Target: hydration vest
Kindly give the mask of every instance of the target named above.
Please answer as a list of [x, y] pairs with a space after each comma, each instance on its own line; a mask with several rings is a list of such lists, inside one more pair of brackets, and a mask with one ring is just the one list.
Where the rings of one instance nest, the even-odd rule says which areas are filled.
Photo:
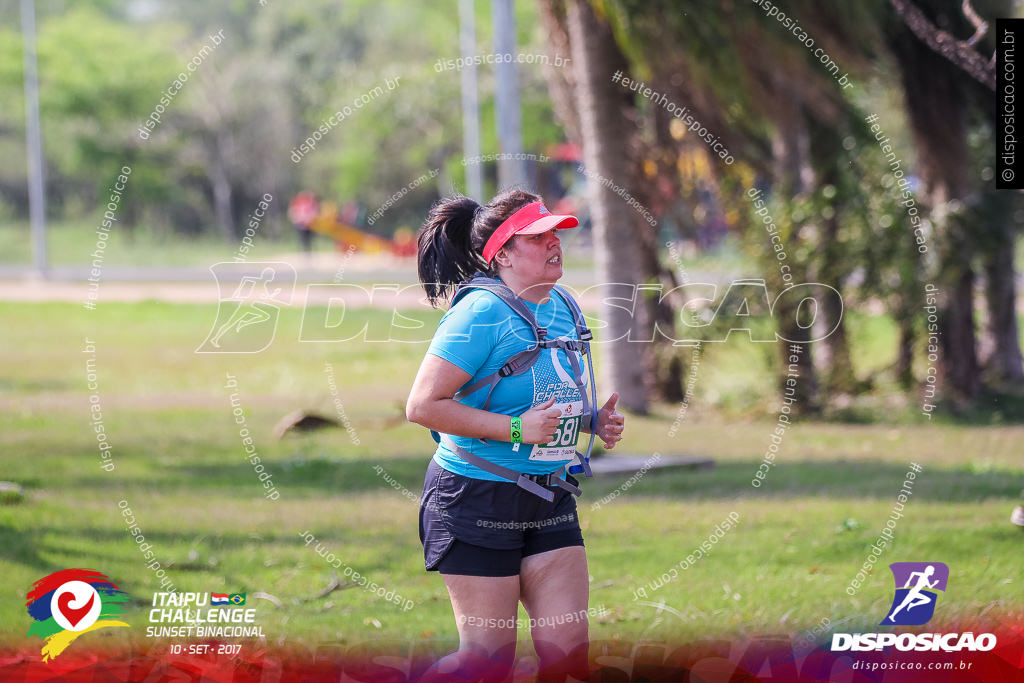
[[[491, 462], [459, 446], [447, 435], [431, 430], [432, 437], [467, 462], [489, 473], [514, 483], [551, 503], [555, 493], [541, 484], [556, 485], [578, 496], [581, 490], [559, 476], [563, 469], [572, 474], [583, 474], [587, 477], [593, 477], [589, 462], [597, 426], [596, 394], [592, 356], [589, 342], [594, 337], [587, 327], [581, 309], [571, 295], [556, 284], [551, 290], [564, 300], [572, 313], [578, 340], [547, 339], [547, 330], [539, 326], [533, 312], [500, 280], [476, 273], [471, 279], [460, 284], [451, 302], [452, 307], [473, 289], [487, 289], [496, 295], [520, 317], [526, 322], [534, 334], [535, 346], [513, 355], [496, 371], [462, 388], [453, 398], [458, 400], [487, 387], [487, 396], [481, 408], [487, 410], [492, 395], [499, 381], [505, 377], [518, 376], [530, 371], [544, 349], [561, 348], [566, 350], [572, 371], [572, 378], [582, 398], [583, 408], [581, 420], [590, 420], [590, 440], [585, 454], [576, 451], [574, 459], [561, 469], [546, 475], [530, 475]], [[583, 381], [583, 371], [576, 351], [587, 358], [590, 388], [589, 398]]]

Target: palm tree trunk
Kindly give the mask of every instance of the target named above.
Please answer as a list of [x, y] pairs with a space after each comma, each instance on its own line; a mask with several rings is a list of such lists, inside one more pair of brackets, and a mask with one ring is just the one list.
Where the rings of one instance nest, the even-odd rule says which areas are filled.
[[631, 342], [630, 332], [642, 329], [642, 321], [635, 320], [634, 311], [643, 311], [643, 305], [630, 306], [621, 301], [612, 306], [608, 300], [628, 296], [641, 274], [640, 256], [633, 233], [631, 207], [607, 185], [628, 186], [628, 125], [621, 108], [623, 97], [621, 88], [611, 79], [622, 63], [615, 58], [615, 40], [609, 25], [598, 18], [587, 0], [572, 0], [569, 5], [568, 24], [577, 87], [578, 109], [593, 224], [596, 267], [602, 294], [601, 318], [607, 325], [602, 332], [602, 348], [605, 352], [602, 377], [608, 390], [618, 391], [621, 405], [632, 411], [646, 414], [648, 407], [648, 393], [645, 380], [646, 354], [651, 346], [635, 336]]

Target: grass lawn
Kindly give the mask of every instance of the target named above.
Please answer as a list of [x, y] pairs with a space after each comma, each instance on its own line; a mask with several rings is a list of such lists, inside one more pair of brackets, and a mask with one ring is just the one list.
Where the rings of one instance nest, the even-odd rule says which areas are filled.
[[[425, 344], [298, 344], [299, 311], [284, 311], [275, 343], [263, 354], [195, 355], [213, 320], [214, 307], [146, 302], [139, 304], [100, 304], [94, 312], [72, 304], [0, 304], [3, 469], [0, 478], [23, 485], [25, 500], [0, 507], [0, 640], [11, 645], [30, 642], [24, 603], [31, 582], [57, 569], [83, 565], [105, 572], [134, 598], [125, 616], [134, 629], [107, 629], [107, 640], [126, 638], [144, 645], [145, 608], [159, 584], [126, 528], [117, 502], [125, 501], [178, 591], [269, 593], [281, 603], [253, 598], [270, 644], [428, 639], [454, 643], [457, 634], [441, 576], [425, 572], [417, 531], [417, 498], [433, 444], [425, 431], [404, 421], [404, 400]], [[668, 435], [679, 406], [659, 405], [649, 417], [629, 417], [624, 453], [694, 453], [714, 457], [714, 470], [649, 472], [609, 504], [593, 509], [592, 504], [625, 484], [627, 476], [587, 481], [579, 506], [592, 576], [591, 606], [606, 613], [591, 618], [591, 637], [670, 639], [801, 633], [826, 619], [847, 631], [874, 629], [893, 596], [889, 562], [934, 560], [950, 565], [949, 588], [940, 600], [935, 618], [948, 625], [980, 617], [1022, 619], [1024, 590], [1019, 564], [1024, 536], [1007, 521], [1024, 485], [1024, 427], [1009, 425], [983, 427], [902, 419], [886, 424], [797, 423], [786, 433], [776, 461], [759, 490], [749, 485], [769, 443], [777, 401], [751, 402], [738, 417], [719, 408], [724, 396], [756, 395], [768, 375], [748, 341], [711, 348], [702, 361], [695, 400], [674, 437]], [[299, 407], [336, 415], [325, 363], [329, 363], [351, 430], [324, 431], [276, 441], [271, 432], [279, 417]], [[357, 586], [316, 598], [331, 581], [331, 568], [300, 536], [307, 530], [348, 566], [416, 604], [409, 612]], [[890, 546], [855, 597], [845, 593], [892, 510], [911, 460], [923, 465]], [[268, 501], [242, 446], [225, 382], [228, 372], [235, 377], [244, 418], [281, 498]], [[94, 343], [97, 391], [116, 469], [103, 472], [90, 421], [85, 340]], [[682, 561], [733, 511], [740, 522], [702, 559], [656, 590], [649, 583]], [[865, 348], [893, 348], [885, 321], [861, 319], [851, 333], [883, 337]], [[397, 490], [375, 472], [376, 465], [413, 495]], [[647, 585], [648, 599], [634, 600], [635, 589]]]

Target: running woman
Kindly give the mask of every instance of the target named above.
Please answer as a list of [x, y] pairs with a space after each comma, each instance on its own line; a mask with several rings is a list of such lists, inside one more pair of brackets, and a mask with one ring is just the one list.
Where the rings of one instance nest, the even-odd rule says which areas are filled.
[[[578, 329], [570, 302], [551, 289], [563, 274], [563, 253], [557, 231], [578, 226], [576, 217], [551, 215], [536, 194], [510, 189], [483, 205], [465, 197], [447, 198], [434, 205], [418, 237], [418, 269], [429, 301], [436, 306], [478, 271], [501, 281], [528, 308], [555, 347], [542, 349], [529, 371], [501, 378], [489, 393], [487, 388], [456, 397], [456, 393], [497, 372], [512, 356], [537, 346], [532, 327], [492, 290], [479, 287], [460, 297], [442, 318], [414, 382], [407, 405], [407, 419], [439, 433], [440, 442], [426, 470], [420, 509], [420, 533], [427, 571], [439, 571], [449, 592], [460, 640], [459, 650], [441, 659], [421, 680], [447, 680], [454, 675], [504, 681], [514, 663], [519, 601], [528, 612], [541, 673], [587, 678], [589, 577], [585, 549], [572, 491], [579, 482], [564, 470], [573, 459], [580, 432], [590, 432], [591, 423], [583, 414], [585, 386], [581, 392]], [[595, 435], [610, 450], [622, 437], [625, 417], [615, 410], [618, 395], [614, 393], [598, 411]], [[526, 475], [550, 501], [507, 478], [488, 471], [491, 463]], [[460, 452], [486, 460], [487, 470], [468, 462]]]

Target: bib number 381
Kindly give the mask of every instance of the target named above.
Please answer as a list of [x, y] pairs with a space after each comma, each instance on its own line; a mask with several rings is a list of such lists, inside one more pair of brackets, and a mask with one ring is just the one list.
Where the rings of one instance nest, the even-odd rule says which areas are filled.
[[562, 413], [553, 438], [550, 442], [540, 445], [535, 445], [529, 460], [556, 461], [570, 460], [575, 456], [576, 448], [579, 439], [582, 420], [582, 401], [565, 403], [556, 403], [553, 407], [561, 409]]
[[578, 440], [581, 420], [581, 416], [571, 416], [573, 417], [561, 418], [552, 441], [543, 445], [546, 447], [571, 446], [575, 446]]

